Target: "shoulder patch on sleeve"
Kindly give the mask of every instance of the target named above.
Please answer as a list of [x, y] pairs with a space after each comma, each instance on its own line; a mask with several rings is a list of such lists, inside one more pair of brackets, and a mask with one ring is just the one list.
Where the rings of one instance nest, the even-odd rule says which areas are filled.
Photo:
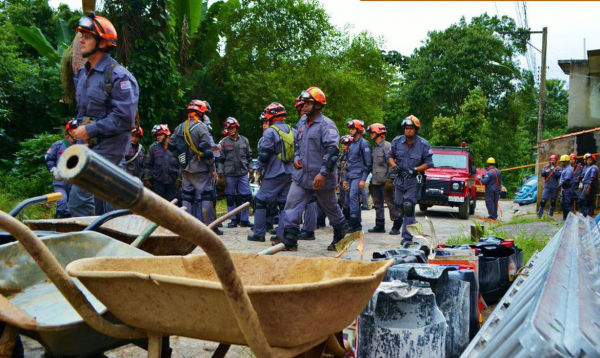
[[121, 81], [120, 84], [120, 88], [123, 90], [131, 89], [131, 82], [127, 80], [125, 81]]
[[330, 128], [329, 130], [329, 134], [334, 135], [336, 135], [338, 132], [336, 128]]
[[433, 153], [432, 149], [429, 149], [428, 152], [428, 154], [433, 154]]

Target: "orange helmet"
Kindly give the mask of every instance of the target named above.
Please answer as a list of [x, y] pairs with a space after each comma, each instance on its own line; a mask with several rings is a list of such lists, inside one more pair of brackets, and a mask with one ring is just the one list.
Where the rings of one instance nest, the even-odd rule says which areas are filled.
[[65, 133], [69, 134], [69, 131], [75, 129], [79, 126], [77, 119], [73, 118], [66, 124], [65, 129]]
[[229, 117], [225, 120], [224, 127], [226, 129], [235, 128], [235, 127], [239, 128], [240, 126], [239, 122], [234, 118], [233, 117]]
[[136, 135], [136, 134], [140, 136], [141, 137], [143, 137], [144, 133], [142, 128], [140, 127], [136, 127], [134, 128], [133, 128], [131, 132], [132, 132], [132, 135]]
[[584, 160], [588, 161], [586, 160], [590, 158], [595, 162], [596, 162], [596, 156], [594, 154], [586, 153], [584, 156]]
[[409, 126], [415, 126], [417, 131], [421, 130], [419, 129], [421, 128], [419, 119], [413, 115], [409, 115], [408, 117], [404, 119], [401, 123], [402, 130], [404, 130], [404, 127], [408, 125]]
[[277, 102], [274, 102], [270, 104], [264, 109], [263, 114], [265, 118], [265, 120], [270, 121], [281, 120], [285, 120], [287, 113], [284, 106]]
[[324, 106], [325, 104], [326, 106], [326, 99], [325, 95], [322, 90], [317, 87], [311, 87], [301, 93], [300, 95], [300, 99], [304, 102], [317, 102]]
[[92, 12], [90, 13], [86, 13], [86, 15], [80, 19], [77, 27], [77, 31], [81, 33], [83, 32], [87, 32], [107, 41], [109, 47], [117, 47], [117, 42], [118, 38], [116, 30], [112, 23], [107, 19], [101, 16], [97, 16]]
[[152, 129], [152, 134], [156, 136], [160, 134], [165, 134], [166, 136], [170, 136], [171, 134], [167, 124], [156, 124]]
[[388, 132], [387, 131], [386, 127], [382, 124], [378, 123], [375, 123], [367, 127], [367, 132], [370, 133], [374, 133], [378, 135], [384, 135]]
[[573, 153], [574, 154], [570, 154], [570, 159], [577, 159], [577, 154]]
[[302, 97], [298, 96], [295, 101], [295, 107], [299, 113], [304, 105], [304, 101], [300, 98]]
[[357, 129], [360, 133], [364, 133], [364, 129], [363, 122], [359, 120], [349, 120], [347, 123], [347, 128], [352, 129]]
[[196, 113], [201, 116], [202, 116], [206, 113], [210, 112], [210, 109], [206, 102], [199, 100], [192, 100], [188, 106], [187, 108], [187, 112], [190, 113]]

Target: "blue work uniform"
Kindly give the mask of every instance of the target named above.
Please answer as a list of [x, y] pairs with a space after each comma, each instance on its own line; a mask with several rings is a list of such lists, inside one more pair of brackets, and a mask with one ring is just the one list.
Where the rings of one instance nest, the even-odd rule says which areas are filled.
[[539, 209], [537, 215], [541, 218], [544, 212], [545, 206], [548, 199], [550, 202], [548, 212], [549, 217], [553, 215], [555, 205], [558, 193], [558, 183], [560, 179], [562, 169], [556, 165], [552, 166], [548, 165], [544, 167], [542, 173], [542, 177], [545, 178], [544, 181], [543, 191]]
[[[75, 94], [77, 105], [77, 118], [82, 124], [87, 117], [94, 122], [85, 125], [86, 131], [95, 144], [90, 148], [115, 165], [121, 165], [130, 142], [139, 100], [139, 86], [134, 76], [122, 66], [118, 65], [112, 69], [111, 85], [112, 90], [108, 96], [104, 89], [105, 73], [116, 61], [107, 53], [92, 69], [88, 61], [74, 76]], [[74, 217], [83, 216], [100, 215], [113, 209], [110, 205], [74, 185], [68, 202], [70, 214]]]
[[490, 219], [496, 220], [498, 216], [498, 204], [502, 185], [501, 178], [501, 173], [497, 168], [493, 167], [490, 170], [489, 167], [487, 173], [481, 178], [481, 182], [485, 187], [485, 202], [488, 213]]
[[370, 145], [361, 135], [359, 138], [351, 142], [348, 151], [348, 160], [346, 164], [346, 169], [343, 175], [344, 181], [348, 183], [349, 189], [349, 201], [350, 217], [349, 224], [352, 230], [361, 230], [362, 228], [360, 197], [362, 191], [359, 187], [360, 180], [365, 183], [372, 169], [372, 159]]
[[150, 146], [145, 160], [143, 178], [152, 181], [152, 190], [157, 194], [169, 201], [173, 200], [176, 196], [174, 184], [179, 175], [179, 164], [177, 160], [170, 151], [163, 146], [160, 142], [155, 142]]
[[[345, 219], [337, 203], [336, 193], [337, 177], [337, 169], [336, 165], [339, 139], [339, 133], [333, 121], [319, 112], [311, 124], [307, 117], [303, 117], [298, 125], [295, 156], [294, 160], [302, 162], [302, 168], [293, 170], [292, 183], [287, 199], [283, 221], [286, 233], [284, 241], [286, 248], [297, 248], [297, 236], [299, 224], [301, 222], [302, 214], [314, 194], [334, 228], [334, 241], [340, 241], [345, 235]], [[313, 182], [318, 173], [325, 176], [325, 181], [319, 190], [313, 190]]]
[[[253, 232], [254, 236], [260, 237], [264, 237], [267, 229], [267, 210], [268, 206], [276, 203], [280, 209], [281, 212], [279, 220], [283, 221], [285, 217], [285, 204], [291, 184], [291, 177], [293, 170], [293, 162], [283, 162], [278, 156], [282, 153], [283, 147], [283, 141], [278, 133], [271, 127], [276, 127], [284, 133], [289, 134], [293, 129], [283, 121], [275, 121], [269, 128], [264, 131], [260, 143], [258, 161], [258, 169], [262, 174], [262, 182], [259, 190], [255, 198], [254, 216], [255, 218]], [[284, 234], [284, 226], [280, 224], [277, 228], [277, 237], [283, 238]]]
[[[430, 168], [434, 166], [432, 158], [433, 154], [430, 144], [420, 136], [416, 135], [412, 144], [408, 144], [407, 139], [405, 135], [400, 135], [393, 140], [386, 159], [393, 158], [400, 170], [409, 170], [424, 164], [427, 164]], [[412, 241], [412, 235], [407, 231], [407, 226], [416, 223], [415, 214], [415, 207], [417, 202], [418, 190], [420, 190], [421, 180], [420, 176], [414, 177], [407, 180], [398, 176], [394, 182], [395, 189], [394, 202], [403, 220], [402, 229], [402, 234], [403, 242], [408, 242]]]
[[573, 198], [574, 184], [574, 172], [573, 168], [569, 165], [568, 165], [562, 169], [561, 174], [558, 185], [559, 189], [562, 189], [562, 202], [561, 202], [563, 213], [563, 218], [565, 221], [569, 213], [572, 209]]
[[143, 175], [144, 166], [144, 162], [146, 154], [144, 148], [140, 143], [135, 144], [131, 142], [128, 150], [125, 155], [125, 168], [126, 172], [133, 176], [137, 177], [141, 179]]
[[593, 216], [594, 212], [594, 207], [596, 195], [598, 184], [598, 175], [599, 169], [595, 164], [591, 164], [593, 165], [588, 166], [584, 173], [582, 181], [583, 187], [579, 196], [579, 200], [580, 210], [581, 214], [585, 217], [589, 216]]
[[[54, 191], [62, 193], [62, 198], [57, 203], [55, 218], [66, 218], [71, 217], [68, 206], [68, 200], [72, 185], [65, 181], [61, 181], [53, 177], [52, 182]], [[63, 152], [72, 144], [66, 139], [54, 142], [46, 153], [45, 158], [47, 169], [52, 172], [56, 169], [56, 165]]]
[[[225, 175], [226, 182], [225, 193], [228, 212], [234, 210], [237, 206], [241, 205], [245, 202], [252, 202], [252, 193], [250, 187], [249, 176], [249, 171], [252, 167], [252, 151], [248, 139], [243, 136], [238, 134], [236, 141], [229, 136], [221, 140], [221, 151], [217, 169], [218, 175]], [[245, 209], [238, 215], [231, 218], [232, 224], [243, 223], [249, 223], [249, 209]]]

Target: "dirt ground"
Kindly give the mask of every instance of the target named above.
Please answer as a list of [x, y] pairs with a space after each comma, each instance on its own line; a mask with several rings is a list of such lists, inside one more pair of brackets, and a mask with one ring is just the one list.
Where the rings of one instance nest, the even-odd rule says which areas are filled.
[[[445, 242], [448, 238], [462, 234], [468, 235], [473, 224], [471, 220], [461, 220], [457, 218], [458, 210], [444, 207], [434, 207], [425, 212], [417, 212], [417, 220], [424, 224], [425, 232], [429, 234], [429, 229], [424, 220], [425, 216], [432, 220], [435, 229], [435, 233], [440, 242]], [[375, 225], [375, 210], [362, 211], [363, 223], [363, 229], [365, 233], [364, 253], [363, 260], [370, 260], [373, 252], [399, 248], [401, 237], [384, 234], [370, 234], [365, 231]], [[215, 343], [179, 337], [171, 337], [170, 341], [174, 358], [185, 357], [211, 357], [217, 346]], [[335, 256], [335, 254], [326, 250], [327, 245], [332, 241], [333, 229], [329, 226], [316, 232], [316, 241], [299, 241], [299, 252], [282, 252], [277, 255], [301, 256], [312, 257]], [[222, 239], [231, 252], [258, 252], [270, 246], [269, 239], [264, 243], [249, 242], [246, 238], [251, 232], [248, 228], [241, 228], [229, 229], [224, 226]], [[499, 220], [505, 222], [516, 216], [526, 215], [531, 216], [535, 210], [535, 205], [519, 206], [506, 200], [499, 202], [502, 214]], [[146, 351], [133, 345], [123, 347], [106, 352], [105, 356], [113, 358], [136, 357], [146, 357]], [[34, 341], [25, 338], [26, 357], [43, 357], [43, 349]], [[251, 357], [251, 351], [245, 347], [233, 346], [226, 357]], [[487, 217], [487, 212], [483, 201], [478, 201], [475, 215], [470, 217], [474, 221], [476, 216]], [[344, 256], [345, 258], [360, 259], [355, 243]], [[192, 253], [202, 253], [202, 249], [197, 249]], [[386, 230], [390, 230], [392, 225], [387, 225]]]

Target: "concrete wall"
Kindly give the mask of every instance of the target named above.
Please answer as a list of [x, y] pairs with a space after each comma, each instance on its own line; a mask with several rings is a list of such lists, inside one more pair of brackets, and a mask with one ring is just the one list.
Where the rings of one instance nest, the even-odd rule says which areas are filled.
[[600, 126], [600, 78], [595, 71], [590, 71], [589, 61], [585, 60], [576, 60], [574, 61], [569, 61], [569, 100], [568, 123], [568, 131], [571, 133], [598, 127]]

